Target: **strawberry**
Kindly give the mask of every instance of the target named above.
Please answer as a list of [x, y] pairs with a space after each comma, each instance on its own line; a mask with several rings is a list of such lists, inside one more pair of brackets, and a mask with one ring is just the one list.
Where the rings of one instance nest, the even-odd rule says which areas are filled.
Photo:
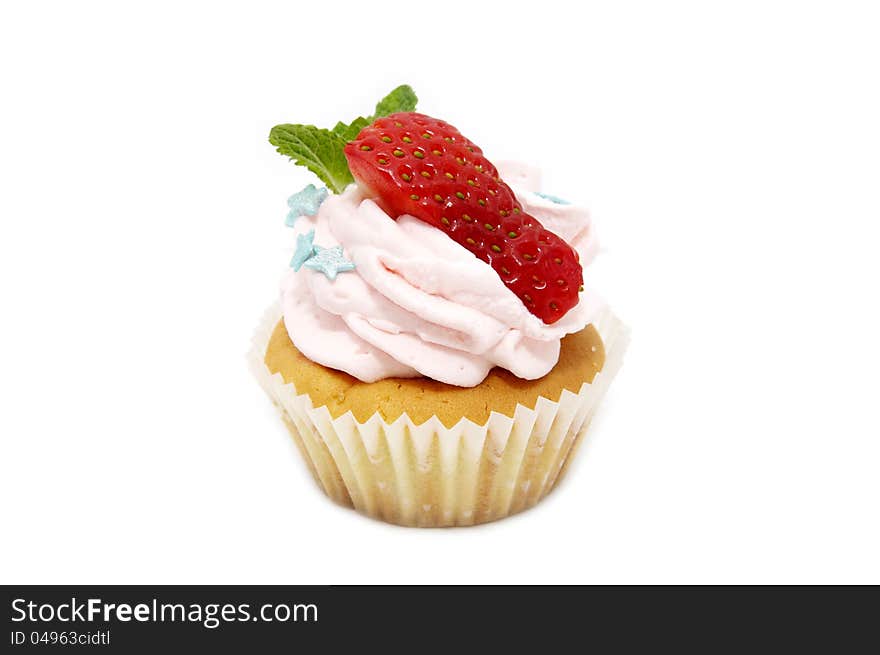
[[578, 302], [578, 292], [582, 284], [582, 269], [576, 251], [562, 239], [542, 226], [539, 221], [524, 212], [511, 189], [499, 178], [497, 170], [483, 155], [482, 150], [446, 122], [413, 112], [401, 112], [377, 119], [344, 148], [353, 177], [372, 194], [391, 216], [411, 215], [440, 229], [494, 269], [508, 288], [512, 290], [532, 313], [548, 324], [556, 322]]

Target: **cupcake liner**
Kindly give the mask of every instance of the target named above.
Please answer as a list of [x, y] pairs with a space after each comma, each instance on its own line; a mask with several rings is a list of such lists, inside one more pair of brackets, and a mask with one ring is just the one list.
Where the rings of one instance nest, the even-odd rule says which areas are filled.
[[628, 330], [607, 307], [593, 324], [604, 342], [606, 359], [603, 368], [590, 383], [584, 383], [577, 394], [565, 389], [557, 402], [540, 396], [533, 409], [517, 404], [513, 418], [494, 411], [483, 426], [464, 418], [449, 429], [435, 416], [418, 426], [405, 414], [389, 424], [378, 413], [359, 423], [350, 412], [334, 419], [326, 406], [314, 407], [308, 394], [299, 394], [292, 383], [285, 383], [280, 373], [271, 374], [263, 359], [272, 333], [282, 314], [277, 303], [266, 312], [254, 336], [249, 362], [256, 378], [278, 408], [314, 478], [332, 500], [375, 518], [400, 525], [434, 527], [471, 525], [496, 520], [533, 506], [556, 485], [585, 433], [598, 404], [619, 369], [628, 341]]

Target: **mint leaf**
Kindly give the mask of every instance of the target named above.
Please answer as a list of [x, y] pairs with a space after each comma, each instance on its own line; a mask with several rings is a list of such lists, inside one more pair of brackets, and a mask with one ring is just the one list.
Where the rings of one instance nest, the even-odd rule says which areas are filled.
[[393, 113], [415, 111], [418, 98], [412, 88], [408, 85], [401, 85], [393, 90], [387, 95], [376, 105], [374, 118], [385, 116]]
[[372, 123], [372, 117], [368, 118], [358, 117], [348, 125], [342, 122], [338, 122], [332, 130], [333, 133], [338, 135], [346, 142], [350, 141], [356, 138], [360, 131], [365, 127]]
[[340, 121], [330, 130], [302, 124], [284, 124], [275, 126], [270, 133], [269, 140], [279, 153], [288, 156], [298, 165], [304, 166], [314, 173], [335, 193], [341, 193], [347, 185], [354, 181], [348, 166], [344, 153], [345, 144], [356, 138], [362, 129], [372, 123], [376, 118], [398, 112], [416, 110], [417, 97], [410, 85], [401, 85], [384, 97], [376, 106], [374, 115], [368, 117], [358, 116], [349, 125]]
[[304, 166], [314, 173], [335, 193], [341, 193], [347, 185], [354, 181], [349, 169], [343, 150], [346, 142], [344, 138], [335, 132], [310, 125], [292, 124], [282, 124], [272, 128], [269, 138], [270, 143], [275, 146], [280, 154], [288, 156], [298, 165]]

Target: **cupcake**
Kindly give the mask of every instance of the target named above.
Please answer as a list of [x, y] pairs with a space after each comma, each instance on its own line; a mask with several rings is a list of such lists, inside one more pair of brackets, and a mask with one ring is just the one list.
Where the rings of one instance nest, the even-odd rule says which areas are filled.
[[536, 168], [509, 162], [490, 163], [479, 147], [446, 122], [416, 112], [416, 96], [408, 86], [400, 86], [378, 103], [374, 115], [324, 129], [308, 125], [278, 125], [269, 136], [280, 153], [313, 171], [326, 186], [309, 185], [288, 200], [293, 253], [277, 302], [267, 313], [256, 334], [250, 358], [254, 372], [281, 415], [317, 483], [333, 500], [377, 519], [408, 526], [465, 526], [496, 520], [533, 506], [558, 483], [585, 433], [598, 404], [620, 366], [627, 339], [626, 329], [584, 280], [583, 269], [596, 255], [597, 240], [587, 211], [541, 191]]

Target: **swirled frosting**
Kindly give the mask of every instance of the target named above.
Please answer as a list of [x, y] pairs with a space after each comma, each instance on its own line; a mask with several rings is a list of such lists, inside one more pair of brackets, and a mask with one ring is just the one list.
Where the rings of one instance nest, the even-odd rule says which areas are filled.
[[[331, 280], [315, 270], [290, 271], [283, 279], [281, 291], [284, 323], [292, 342], [309, 360], [346, 372], [367, 383], [390, 377], [427, 377], [453, 385], [469, 387], [479, 384], [493, 366], [501, 366], [520, 378], [535, 379], [546, 375], [558, 361], [561, 337], [585, 328], [601, 308], [601, 300], [587, 286], [578, 304], [557, 322], [549, 326], [530, 313], [492, 268], [437, 229], [407, 214], [393, 220], [354, 183], [339, 195], [328, 197], [314, 216], [301, 217], [293, 228], [300, 235], [315, 229], [314, 242], [327, 248], [339, 245], [356, 268]], [[556, 203], [538, 195], [539, 172], [523, 164], [503, 163], [497, 168], [527, 212], [577, 249], [584, 267], [594, 257], [597, 245], [588, 211], [576, 206]]]

